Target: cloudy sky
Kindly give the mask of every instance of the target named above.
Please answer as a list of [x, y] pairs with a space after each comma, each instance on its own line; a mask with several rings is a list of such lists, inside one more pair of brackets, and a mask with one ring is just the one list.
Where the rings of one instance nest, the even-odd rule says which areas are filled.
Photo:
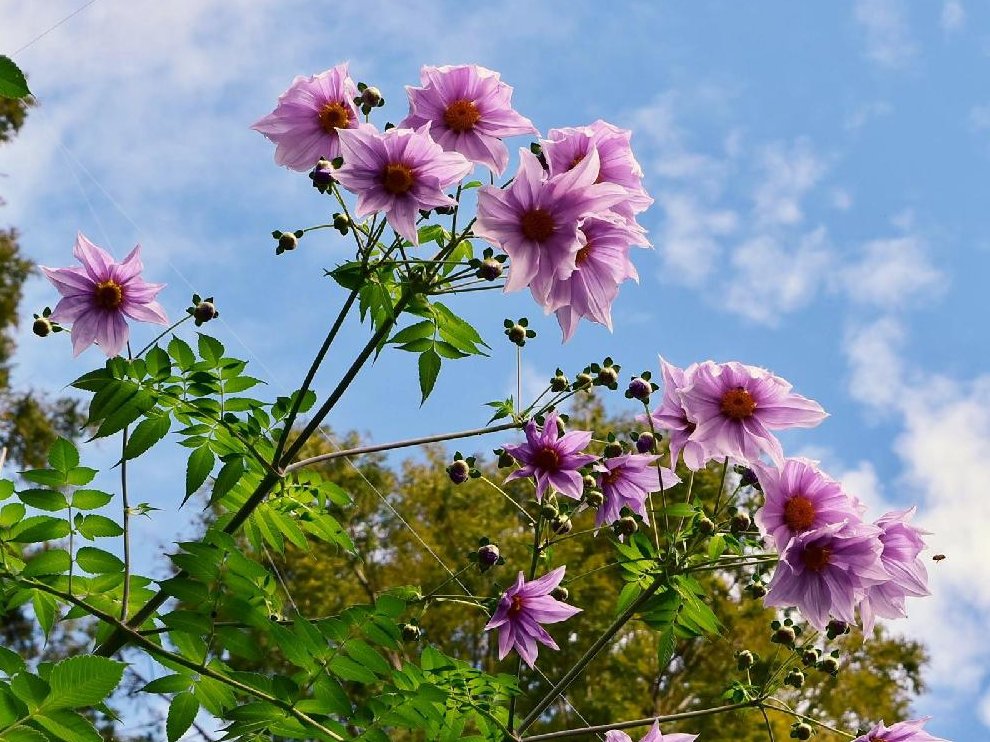
[[[557, 328], [524, 295], [485, 296], [458, 304], [495, 347], [492, 360], [466, 360], [445, 368], [435, 397], [419, 410], [414, 357], [386, 352], [339, 407], [331, 421], [336, 430], [357, 429], [380, 441], [482, 424], [485, 403], [514, 388], [514, 349], [500, 336], [501, 318], [529, 315], [541, 337], [524, 350], [525, 389], [535, 388], [559, 366], [570, 372], [610, 354], [631, 372], [656, 367], [657, 353], [682, 366], [700, 359], [737, 360], [772, 368], [832, 413], [820, 428], [785, 437], [788, 453], [813, 455], [870, 505], [874, 514], [916, 503], [934, 550], [949, 557], [931, 568], [934, 597], [911, 605], [912, 617], [892, 627], [927, 643], [933, 653], [929, 691], [915, 711], [936, 716], [929, 728], [958, 742], [985, 740], [990, 729], [990, 590], [984, 462], [990, 455], [990, 354], [985, 277], [990, 269], [990, 209], [985, 208], [990, 162], [990, 93], [985, 83], [990, 51], [990, 10], [976, 2], [913, 3], [881, 0], [812, 4], [666, 3], [523, 2], [319, 3], [277, 0], [62, 0], [39, 3], [0, 0], [0, 49], [24, 67], [40, 103], [17, 142], [0, 153], [2, 220], [21, 229], [25, 250], [42, 265], [66, 266], [77, 229], [120, 256], [141, 242], [149, 279], [170, 283], [162, 297], [171, 314], [180, 315], [193, 290], [215, 295], [223, 315], [215, 333], [280, 395], [298, 383], [342, 297], [321, 271], [347, 256], [347, 242], [318, 232], [295, 253], [275, 258], [269, 232], [321, 223], [331, 210], [305, 177], [273, 166], [271, 145], [248, 126], [270, 110], [291, 79], [349, 59], [353, 77], [379, 86], [390, 103], [378, 124], [405, 116], [404, 84], [417, 84], [420, 65], [475, 62], [497, 70], [515, 87], [514, 103], [542, 130], [605, 119], [629, 128], [656, 205], [643, 216], [657, 249], [636, 254], [641, 283], [626, 285], [615, 307], [615, 333], [587, 324], [562, 348]], [[18, 381], [55, 391], [101, 359], [95, 348], [73, 363], [68, 344], [22, 336]], [[164, 451], [140, 471], [148, 500], [172, 509], [181, 496], [180, 459]], [[318, 384], [324, 392], [367, 334], [355, 325]], [[184, 517], [161, 513], [141, 526], [149, 540], [179, 531]], [[38, 280], [28, 287], [27, 311], [55, 302], [53, 290]]]

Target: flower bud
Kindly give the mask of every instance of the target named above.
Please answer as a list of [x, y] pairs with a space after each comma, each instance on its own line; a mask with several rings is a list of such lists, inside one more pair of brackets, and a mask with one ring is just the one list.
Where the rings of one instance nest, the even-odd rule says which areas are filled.
[[551, 520], [557, 517], [559, 513], [555, 503], [550, 501], [542, 503], [541, 510], [541, 514], [547, 519]]
[[508, 452], [503, 449], [497, 449], [497, 466], [500, 468], [508, 468], [515, 465], [515, 459]]
[[733, 533], [737, 533], [746, 531], [750, 528], [751, 522], [750, 516], [744, 512], [737, 512], [732, 518], [730, 524], [730, 531]]
[[278, 246], [275, 253], [279, 253], [296, 249], [298, 243], [298, 239], [294, 233], [290, 232], [282, 232], [278, 238]]
[[761, 582], [754, 582], [747, 585], [746, 589], [752, 598], [757, 599], [763, 598], [768, 592], [767, 588]]
[[653, 453], [656, 449], [656, 439], [652, 432], [646, 432], [640, 433], [636, 440], [636, 449], [641, 454]]
[[573, 526], [571, 519], [565, 515], [559, 515], [552, 520], [550, 525], [552, 530], [559, 535], [564, 535], [568, 533], [572, 530]]
[[712, 534], [716, 531], [715, 523], [707, 517], [703, 516], [697, 521], [697, 527], [700, 534], [707, 536]]
[[829, 620], [829, 622], [826, 627], [826, 632], [829, 639], [834, 639], [839, 636], [847, 634], [850, 632], [850, 626], [845, 622], [837, 619]]
[[597, 384], [611, 388], [617, 384], [618, 380], [618, 374], [615, 368], [611, 366], [603, 366], [598, 372], [595, 381]]
[[807, 740], [811, 738], [813, 731], [812, 727], [808, 724], [803, 722], [793, 724], [790, 734], [791, 737], [800, 740]]
[[333, 174], [333, 167], [331, 162], [325, 158], [321, 158], [316, 164], [315, 168], [310, 172], [309, 176], [313, 183], [313, 186], [318, 189], [321, 193], [325, 193], [334, 181]]
[[566, 587], [559, 586], [552, 591], [551, 591], [550, 595], [557, 600], [564, 601], [568, 599], [569, 595], [569, 591]]
[[552, 378], [550, 383], [551, 391], [555, 393], [559, 393], [567, 391], [569, 387], [569, 381], [565, 375], [558, 369], [556, 374]]
[[333, 216], [333, 225], [334, 229], [338, 230], [342, 235], [346, 235], [352, 224], [347, 215], [339, 213], [335, 213]]
[[814, 648], [803, 650], [801, 657], [802, 662], [804, 666], [809, 667], [815, 666], [820, 661], [820, 651]]
[[575, 389], [584, 389], [590, 387], [594, 381], [593, 377], [588, 372], [582, 372], [576, 375], [574, 386]]
[[821, 671], [834, 676], [838, 673], [839, 667], [839, 662], [837, 658], [830, 656], [826, 656], [819, 662], [817, 667]]
[[585, 495], [585, 500], [590, 508], [596, 509], [600, 508], [604, 502], [604, 496], [600, 491], [594, 490], [588, 490]]
[[622, 444], [617, 441], [611, 441], [604, 446], [604, 453], [605, 457], [614, 457], [622, 455], [624, 452]]
[[747, 650], [743, 650], [736, 653], [737, 667], [740, 671], [744, 671], [752, 667], [755, 663], [755, 658], [751, 651]]
[[795, 688], [802, 688], [805, 682], [805, 674], [800, 670], [795, 668], [790, 670], [785, 678], [784, 683]]
[[45, 337], [52, 332], [52, 324], [49, 319], [42, 317], [37, 317], [34, 321], [32, 327], [32, 332], [39, 337]]
[[507, 329], [506, 333], [511, 342], [521, 347], [525, 344], [526, 336], [526, 328], [518, 323]]
[[634, 377], [629, 383], [626, 394], [627, 397], [636, 399], [644, 402], [649, 400], [652, 388], [649, 382], [641, 377]]
[[422, 631], [418, 625], [410, 623], [406, 623], [401, 626], [401, 634], [404, 641], [410, 642], [417, 641], [422, 636]]
[[480, 546], [477, 552], [478, 562], [483, 572], [498, 563], [501, 555], [498, 547], [494, 544], [489, 543]]
[[470, 468], [466, 461], [459, 459], [453, 462], [446, 470], [451, 481], [455, 484], [462, 484], [469, 478], [470, 472]]
[[638, 523], [632, 516], [623, 516], [617, 520], [614, 527], [617, 534], [621, 536], [626, 536], [634, 534], [638, 529]]
[[193, 316], [197, 327], [217, 317], [219, 313], [216, 309], [215, 305], [209, 300], [205, 300], [198, 303], [193, 311]]
[[595, 477], [589, 474], [585, 474], [582, 479], [583, 487], [586, 490], [594, 489], [597, 485], [597, 481]]
[[493, 258], [487, 258], [482, 261], [476, 273], [477, 277], [481, 278], [488, 281], [493, 281], [500, 277], [503, 271], [502, 264], [497, 260]]
[[743, 487], [751, 486], [759, 489], [759, 481], [755, 472], [752, 468], [743, 466], [737, 466], [736, 470], [740, 475], [740, 486]]
[[383, 102], [383, 99], [380, 90], [376, 87], [370, 86], [365, 88], [361, 93], [361, 97], [362, 103], [370, 108], [377, 107]]
[[796, 634], [793, 628], [789, 626], [782, 626], [776, 629], [771, 638], [771, 642], [784, 645], [785, 646], [793, 646], [796, 638]]

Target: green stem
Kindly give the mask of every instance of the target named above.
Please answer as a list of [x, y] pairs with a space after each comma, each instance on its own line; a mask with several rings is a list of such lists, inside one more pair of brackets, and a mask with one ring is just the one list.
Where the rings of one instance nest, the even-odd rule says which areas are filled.
[[[500, 487], [486, 477], [481, 475], [480, 480], [486, 483], [493, 488], [511, 503], [527, 518], [530, 526], [535, 526], [536, 522], [525, 508], [509, 495]], [[518, 427], [518, 424], [514, 424], [510, 427]]]
[[121, 478], [122, 512], [124, 579], [122, 590], [122, 601], [120, 618], [121, 622], [126, 622], [130, 595], [130, 578], [131, 570], [130, 547], [130, 512], [127, 487], [127, 460], [125, 454], [128, 441], [128, 426], [125, 425], [122, 432]]
[[[760, 703], [761, 707], [770, 710], [781, 712], [823, 728], [840, 735], [849, 739], [855, 739], [856, 735], [833, 727], [812, 717], [801, 714], [790, 709], [785, 703], [774, 697], [771, 697], [764, 700]], [[768, 704], [767, 701], [775, 701], [781, 704], [780, 707]]]
[[163, 337], [171, 332], [188, 320], [194, 316], [187, 313], [184, 317], [174, 323], [163, 331], [137, 353], [135, 357], [139, 357], [141, 356], [152, 347]]

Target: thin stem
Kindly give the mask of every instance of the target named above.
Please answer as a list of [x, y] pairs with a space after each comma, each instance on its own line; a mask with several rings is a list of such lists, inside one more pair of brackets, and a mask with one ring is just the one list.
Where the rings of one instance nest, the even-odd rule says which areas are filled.
[[437, 594], [441, 588], [442, 588], [462, 574], [474, 565], [470, 563], [455, 573], [449, 576], [432, 590], [422, 598], [424, 601], [429, 599]]
[[[529, 574], [529, 581], [535, 580], [535, 575], [538, 564], [541, 551], [540, 546], [540, 540], [541, 532], [544, 521], [544, 517], [541, 511], [534, 525], [534, 540], [532, 550], [532, 556]], [[517, 696], [513, 695], [510, 699], [508, 722], [508, 730], [511, 735], [514, 725]], [[521, 680], [522, 665], [522, 660], [521, 655], [517, 656], [516, 677], [517, 686]]]
[[481, 476], [480, 480], [486, 483], [494, 489], [504, 497], [511, 503], [526, 517], [529, 522], [530, 526], [535, 526], [536, 522], [530, 514], [523, 507], [500, 487], [485, 476]]
[[614, 723], [546, 733], [522, 738], [523, 742], [539, 742], [600, 733], [615, 730], [619, 730], [652, 725], [655, 722], [665, 723], [697, 718], [750, 708], [759, 703], [755, 701], [746, 701], [739, 703], [705, 709]]
[[517, 345], [516, 358], [516, 372], [517, 376], [516, 383], [516, 403], [515, 407], [517, 416], [522, 408], [521, 387], [522, 383], [521, 379], [522, 375], [522, 366], [521, 359], [522, 347]]
[[163, 337], [171, 332], [194, 316], [187, 313], [184, 317], [174, 323], [163, 331], [137, 353], [135, 357], [139, 357], [141, 356], [152, 347]]
[[759, 708], [762, 715], [764, 719], [767, 730], [769, 737], [770, 742], [775, 742], [775, 738], [772, 726], [768, 717], [765, 706], [761, 704]]
[[122, 512], [124, 578], [122, 592], [122, 601], [120, 618], [121, 622], [126, 622], [130, 595], [130, 580], [131, 568], [130, 545], [130, 512], [127, 487], [127, 459], [125, 454], [128, 441], [128, 426], [125, 425], [122, 431], [121, 478]]
[[[833, 732], [849, 739], [855, 739], [857, 735], [833, 727], [812, 717], [801, 714], [790, 709], [785, 703], [774, 697], [762, 700], [761, 707], [787, 714]], [[768, 704], [767, 701], [775, 701], [781, 704], [780, 707]]]
[[715, 505], [713, 511], [713, 516], [712, 520], [717, 523], [717, 518], [726, 477], [729, 459], [726, 456], [723, 463], [723, 469], [717, 493]]
[[521, 424], [513, 422], [488, 427], [435, 435], [382, 444], [378, 444], [336, 451], [300, 460], [284, 467], [284, 474], [309, 466], [338, 458], [356, 456], [383, 451], [387, 451], [414, 446], [478, 436], [518, 428]]

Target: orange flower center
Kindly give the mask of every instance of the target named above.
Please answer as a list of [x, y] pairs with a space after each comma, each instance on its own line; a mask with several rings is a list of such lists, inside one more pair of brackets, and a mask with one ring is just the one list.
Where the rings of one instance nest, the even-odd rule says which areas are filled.
[[541, 208], [537, 208], [526, 212], [522, 217], [521, 222], [521, 231], [525, 237], [536, 242], [544, 242], [554, 233], [556, 226], [552, 216], [547, 210]]
[[742, 420], [751, 416], [756, 408], [756, 403], [751, 394], [745, 389], [741, 387], [737, 387], [728, 390], [723, 394], [720, 405], [720, 409], [723, 414], [733, 420]]
[[386, 191], [393, 195], [400, 195], [405, 193], [410, 190], [414, 183], [414, 176], [412, 170], [406, 165], [401, 163], [387, 164], [383, 172], [383, 186]]
[[321, 108], [318, 115], [320, 126], [326, 133], [331, 134], [337, 129], [349, 128], [350, 122], [350, 115], [349, 110], [343, 102], [327, 102]]
[[590, 255], [592, 247], [592, 243], [588, 242], [581, 248], [579, 250], [576, 255], [576, 264], [580, 265], [586, 261]]
[[812, 545], [805, 548], [802, 559], [806, 567], [812, 571], [819, 572], [827, 566], [830, 562], [831, 550], [825, 547]]
[[582, 162], [585, 156], [583, 153], [574, 157], [571, 162], [568, 169], [569, 170], [574, 168]]
[[111, 279], [96, 284], [94, 295], [94, 300], [97, 306], [106, 310], [115, 310], [119, 308], [123, 302], [123, 287]]
[[602, 480], [602, 486], [610, 486], [614, 484], [621, 476], [621, 471], [618, 469], [614, 469], [603, 475]]
[[522, 598], [518, 595], [514, 595], [510, 600], [510, 605], [507, 612], [511, 615], [516, 615], [520, 613], [523, 609], [524, 604]]
[[536, 468], [546, 470], [555, 470], [559, 467], [560, 461], [559, 454], [553, 448], [545, 447], [536, 453], [533, 459], [533, 464]]
[[481, 118], [481, 114], [476, 106], [472, 101], [465, 99], [460, 99], [448, 105], [444, 112], [443, 117], [445, 123], [453, 132], [460, 133], [472, 130]]
[[803, 531], [809, 529], [813, 522], [816, 514], [814, 506], [810, 499], [803, 495], [798, 495], [789, 499], [784, 506], [784, 520], [788, 527], [793, 531]]

